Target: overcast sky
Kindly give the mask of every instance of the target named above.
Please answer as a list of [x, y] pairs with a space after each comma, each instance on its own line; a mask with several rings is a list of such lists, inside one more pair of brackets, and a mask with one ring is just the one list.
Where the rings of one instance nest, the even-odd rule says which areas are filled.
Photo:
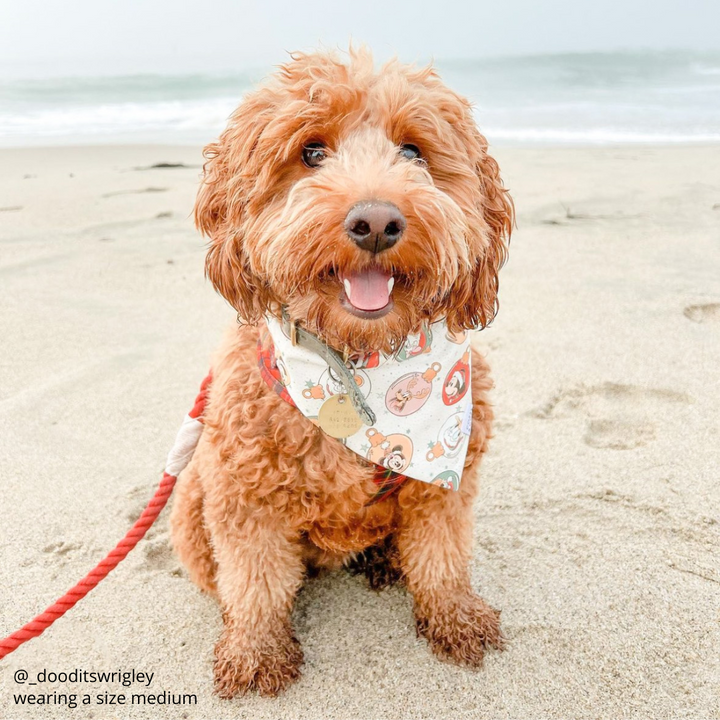
[[287, 50], [312, 48], [318, 44], [346, 46], [349, 39], [369, 44], [380, 58], [396, 54], [406, 61], [524, 54], [631, 49], [667, 49], [720, 50], [720, 0], [391, 0], [282, 0], [252, 3], [245, 0], [21, 0], [0, 0], [0, 68], [4, 75], [33, 73], [86, 74], [151, 72], [172, 73], [236, 70], [247, 66], [262, 67], [282, 61]]

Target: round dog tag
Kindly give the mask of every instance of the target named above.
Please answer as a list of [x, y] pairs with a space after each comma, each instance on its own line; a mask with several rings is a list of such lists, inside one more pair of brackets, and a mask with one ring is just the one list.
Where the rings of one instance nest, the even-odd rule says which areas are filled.
[[362, 427], [362, 421], [356, 412], [350, 399], [345, 393], [332, 396], [325, 401], [318, 412], [318, 422], [322, 430], [333, 438], [342, 439], [354, 434]]

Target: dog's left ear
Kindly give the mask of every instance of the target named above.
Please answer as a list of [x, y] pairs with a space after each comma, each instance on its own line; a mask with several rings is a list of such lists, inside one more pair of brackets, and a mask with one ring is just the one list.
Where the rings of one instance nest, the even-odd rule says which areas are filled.
[[470, 267], [462, 270], [456, 282], [442, 304], [445, 311], [449, 330], [454, 333], [466, 329], [486, 327], [495, 317], [498, 307], [499, 270], [507, 259], [509, 241], [514, 224], [514, 204], [501, 179], [497, 162], [488, 155], [488, 143], [484, 136], [480, 133], [468, 108], [462, 120], [454, 123], [455, 130], [459, 134], [474, 173], [474, 178], [463, 181], [474, 184], [465, 208], [469, 226], [468, 248], [471, 261]]

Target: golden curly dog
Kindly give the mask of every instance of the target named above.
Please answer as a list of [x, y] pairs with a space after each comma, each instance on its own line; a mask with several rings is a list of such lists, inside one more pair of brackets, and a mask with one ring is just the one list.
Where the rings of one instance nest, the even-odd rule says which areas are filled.
[[[492, 413], [487, 394], [492, 384], [484, 358], [474, 352], [472, 432], [459, 493], [412, 479], [383, 501], [367, 504], [376, 492], [373, 466], [322, 431], [269, 388], [258, 371], [257, 346], [265, 315], [280, 316], [282, 306], [293, 320], [341, 353], [392, 352], [425, 323], [446, 319], [450, 333], [488, 325], [497, 310], [498, 271], [505, 260], [514, 211], [484, 137], [477, 131], [469, 102], [445, 87], [431, 67], [419, 69], [392, 60], [376, 73], [369, 52], [352, 50], [346, 63], [331, 53], [294, 55], [265, 86], [245, 98], [217, 142], [206, 146], [204, 177], [195, 208], [196, 224], [211, 240], [205, 268], [210, 280], [245, 322], [228, 335], [215, 358], [204, 432], [191, 463], [181, 476], [171, 518], [174, 545], [194, 582], [221, 602], [224, 629], [215, 649], [215, 690], [226, 699], [250, 689], [272, 696], [299, 677], [303, 654], [290, 622], [293, 602], [309, 570], [355, 563], [375, 586], [401, 579], [413, 595], [417, 628], [437, 655], [467, 666], [480, 666], [487, 646], [502, 647], [499, 615], [472, 590], [468, 566], [472, 550], [473, 501], [478, 489], [477, 470], [491, 434]], [[380, 308], [345, 280], [377, 288], [377, 277], [389, 280], [387, 304]]]

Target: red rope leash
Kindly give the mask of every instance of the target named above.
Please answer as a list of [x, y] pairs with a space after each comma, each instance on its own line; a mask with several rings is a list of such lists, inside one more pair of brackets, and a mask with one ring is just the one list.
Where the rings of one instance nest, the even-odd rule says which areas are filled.
[[167, 503], [176, 482], [176, 478], [165, 473], [155, 494], [139, 518], [125, 536], [107, 556], [77, 584], [41, 614], [12, 634], [0, 641], [0, 659], [4, 658], [22, 644], [42, 633], [83, 598], [122, 561], [144, 536]]
[[[0, 641], [0, 659], [4, 658], [22, 644], [41, 634], [101, 582], [129, 553], [145, 535], [165, 506], [173, 490], [177, 477], [165, 472], [157, 490], [140, 516], [125, 536], [105, 558], [78, 583], [41, 614], [15, 632]], [[210, 374], [203, 382], [190, 414], [191, 418], [202, 418], [207, 392], [211, 379]]]
[[[42, 613], [18, 630], [0, 641], [0, 659], [4, 658], [24, 643], [41, 634], [68, 611], [102, 581], [130, 552], [145, 535], [165, 506], [172, 492], [179, 474], [191, 457], [197, 438], [191, 428], [189, 439], [182, 428], [168, 461], [168, 469], [173, 468], [173, 474], [165, 472], [158, 488], [139, 518], [125, 536], [105, 558], [78, 583]], [[367, 504], [372, 504], [395, 491], [407, 478], [379, 467], [374, 480], [379, 487], [377, 494]], [[203, 381], [198, 395], [186, 421], [202, 423], [207, 394], [212, 378], [210, 373]]]

